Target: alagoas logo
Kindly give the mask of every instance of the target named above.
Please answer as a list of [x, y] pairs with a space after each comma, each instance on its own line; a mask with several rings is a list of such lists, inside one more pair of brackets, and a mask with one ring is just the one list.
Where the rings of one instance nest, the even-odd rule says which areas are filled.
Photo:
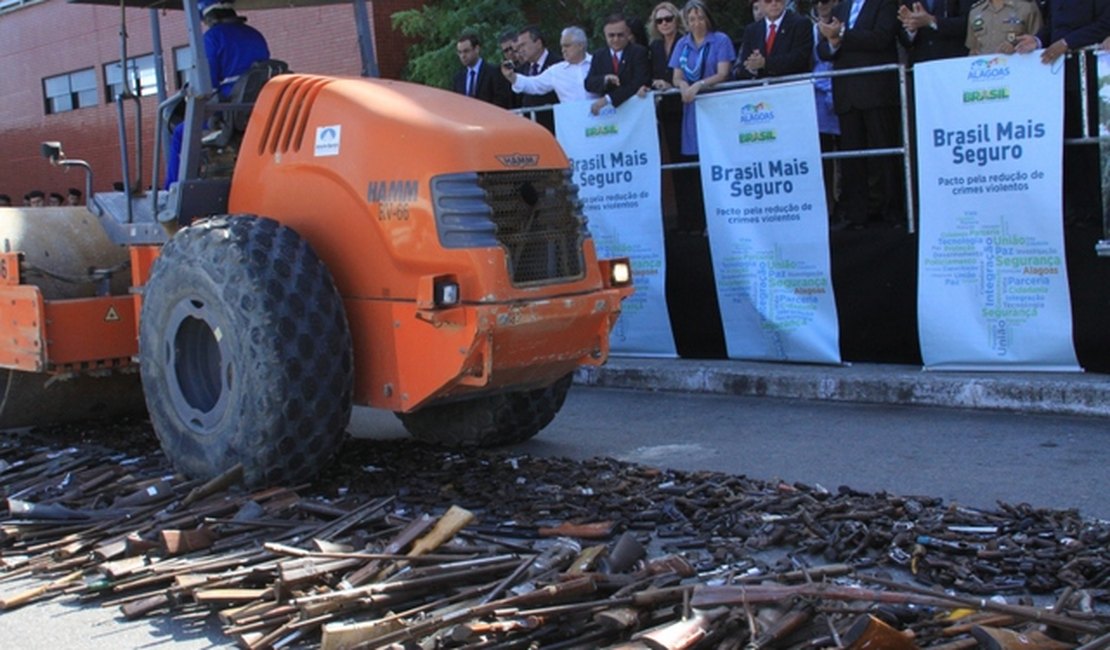
[[989, 59], [983, 58], [977, 59], [971, 63], [968, 75], [968, 80], [973, 81], [987, 81], [1005, 78], [1010, 75], [1010, 70], [1008, 64], [1008, 59], [1004, 56], [998, 56]]
[[512, 153], [514, 154], [496, 155], [497, 160], [506, 167], [516, 168], [533, 167], [537, 165], [539, 161], [539, 154]]
[[741, 107], [740, 112], [740, 120], [742, 124], [749, 124], [758, 122], [762, 122], [774, 119], [774, 113], [769, 103], [765, 101], [754, 104], [747, 104]]

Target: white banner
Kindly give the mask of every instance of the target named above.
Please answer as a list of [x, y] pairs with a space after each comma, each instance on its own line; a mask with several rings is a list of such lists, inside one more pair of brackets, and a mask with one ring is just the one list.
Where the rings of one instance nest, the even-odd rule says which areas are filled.
[[[1097, 53], [1097, 65], [1099, 108], [1099, 124], [1098, 135], [1104, 138], [1110, 136], [1110, 52], [1102, 50]], [[1110, 140], [1103, 140], [1100, 144], [1101, 178], [1103, 209], [1103, 215], [1110, 214]]]
[[677, 355], [665, 298], [665, 252], [662, 221], [660, 161], [653, 97], [632, 98], [616, 109], [609, 107], [596, 116], [590, 113], [591, 100], [556, 104], [554, 109], [557, 138], [572, 162], [573, 180], [578, 186], [595, 244], [601, 257], [630, 257], [636, 292], [622, 304], [622, 312], [610, 337], [612, 353], [616, 355], [673, 357]]
[[914, 67], [917, 120], [917, 146], [921, 211], [918, 271], [918, 316], [921, 351], [926, 369], [1079, 370], [1072, 341], [1072, 321], [1063, 238], [1062, 205], [1063, 66], [1041, 64], [1039, 52], [1030, 55], [969, 57], [919, 64]]
[[827, 213], [813, 87], [808, 82], [709, 95], [697, 100], [697, 127], [709, 239], [729, 358], [782, 361], [840, 363], [838, 321], [831, 280]]

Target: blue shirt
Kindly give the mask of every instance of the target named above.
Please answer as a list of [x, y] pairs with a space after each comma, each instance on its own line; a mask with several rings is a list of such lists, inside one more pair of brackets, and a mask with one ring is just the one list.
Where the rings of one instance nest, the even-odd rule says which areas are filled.
[[[693, 36], [689, 34], [684, 35], [674, 46], [669, 67], [680, 69], [686, 82], [692, 83], [714, 75], [720, 62], [727, 62], [730, 67], [736, 56], [735, 48], [727, 35], [717, 31], [712, 31], [707, 33], [700, 48], [696, 46]], [[683, 103], [683, 111], [681, 151], [683, 155], [698, 155], [695, 103]]]
[[247, 71], [254, 62], [271, 58], [266, 40], [261, 33], [241, 20], [218, 22], [211, 26], [204, 35], [204, 45], [210, 68], [211, 79], [213, 88], [218, 88], [221, 97], [226, 99], [239, 75]]

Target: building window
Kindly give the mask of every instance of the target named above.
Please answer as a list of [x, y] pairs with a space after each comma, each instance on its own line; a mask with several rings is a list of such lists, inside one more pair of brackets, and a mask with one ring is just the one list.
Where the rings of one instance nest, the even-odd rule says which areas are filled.
[[96, 105], [97, 101], [97, 93], [95, 69], [91, 68], [43, 79], [45, 113], [50, 114], [59, 113]]
[[175, 88], [180, 90], [185, 84], [187, 71], [194, 67], [194, 60], [191, 49], [187, 46], [183, 46], [173, 49]]
[[[131, 92], [136, 95], [143, 96], [157, 94], [155, 60], [152, 53], [144, 56], [128, 58], [128, 80]], [[120, 62], [114, 62], [105, 65], [105, 80], [107, 92], [107, 102], [114, 102], [116, 97], [124, 91]]]
[[0, 0], [0, 14], [1, 14], [16, 10], [29, 5], [36, 4], [42, 0]]

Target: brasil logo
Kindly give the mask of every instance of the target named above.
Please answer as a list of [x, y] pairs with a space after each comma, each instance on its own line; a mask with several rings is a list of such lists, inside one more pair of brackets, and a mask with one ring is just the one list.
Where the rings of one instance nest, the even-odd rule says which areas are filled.
[[770, 142], [776, 140], [776, 132], [773, 130], [763, 130], [759, 131], [739, 132], [739, 144], [749, 144], [761, 142]]
[[595, 126], [587, 127], [585, 131], [585, 137], [592, 137], [608, 135], [614, 135], [618, 133], [618, 128], [617, 124], [613, 123], [611, 124], [607, 124]]
[[1006, 100], [1010, 99], [1010, 91], [1008, 87], [999, 87], [995, 88], [978, 90], [965, 90], [963, 93], [963, 103], [965, 104], [994, 101]]

